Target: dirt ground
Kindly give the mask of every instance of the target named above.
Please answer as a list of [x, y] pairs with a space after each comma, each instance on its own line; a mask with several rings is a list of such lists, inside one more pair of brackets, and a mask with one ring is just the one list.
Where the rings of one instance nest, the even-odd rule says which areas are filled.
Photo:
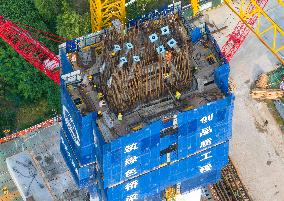
[[[253, 200], [258, 201], [284, 201], [284, 136], [273, 117], [264, 103], [255, 101], [248, 95], [251, 85], [260, 73], [270, 71], [275, 68], [277, 60], [257, 38], [251, 32], [248, 37], [231, 62], [231, 75], [236, 86], [235, 95], [236, 97], [233, 124], [233, 137], [230, 146], [230, 155], [235, 165], [244, 184], [247, 188]], [[230, 12], [226, 6], [222, 7], [208, 12], [210, 19], [220, 26], [226, 25], [229, 27], [221, 33], [215, 34], [215, 37], [221, 47], [225, 43], [226, 37], [236, 23], [238, 19]], [[275, 20], [284, 24], [284, 9], [280, 12], [275, 5], [269, 4], [268, 13], [272, 13]], [[268, 124], [264, 123], [267, 119]]]

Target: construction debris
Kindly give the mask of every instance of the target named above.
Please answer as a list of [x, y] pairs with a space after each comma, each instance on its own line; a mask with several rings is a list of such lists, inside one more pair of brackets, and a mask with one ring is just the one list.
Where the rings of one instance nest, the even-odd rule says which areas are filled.
[[257, 99], [264, 99], [262, 100], [268, 99], [275, 100], [279, 98], [282, 98], [284, 95], [284, 91], [279, 89], [280, 90], [274, 89], [260, 89], [256, 88], [258, 89], [253, 89], [250, 94], [252, 98]]
[[256, 81], [256, 88], [265, 89], [268, 87], [268, 76], [265, 74], [261, 74]]

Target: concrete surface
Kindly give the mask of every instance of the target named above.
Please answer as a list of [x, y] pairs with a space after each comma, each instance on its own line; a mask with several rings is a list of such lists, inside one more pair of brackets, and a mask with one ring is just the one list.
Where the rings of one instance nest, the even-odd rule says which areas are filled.
[[[241, 179], [248, 190], [251, 196], [254, 201], [284, 201], [284, 139], [283, 134], [270, 113], [267, 107], [264, 103], [253, 100], [248, 96], [250, 88], [257, 76], [261, 73], [270, 71], [274, 68], [277, 61], [273, 54], [269, 52], [265, 46], [251, 33], [250, 34], [231, 62], [231, 74], [236, 86], [235, 96], [236, 95], [233, 123], [233, 138], [230, 145], [230, 155], [237, 169]], [[218, 26], [226, 22], [229, 27], [223, 33], [215, 34], [216, 39], [221, 46], [226, 42], [224, 37], [231, 32], [232, 24], [236, 24], [237, 18], [226, 20], [225, 16], [230, 16], [232, 13], [224, 6], [208, 12], [210, 19], [215, 21]], [[270, 0], [267, 11], [273, 18], [277, 22], [283, 27], [284, 23], [284, 9], [272, 3], [272, 0]], [[268, 121], [267, 125], [263, 122]]]
[[[43, 179], [45, 185], [49, 191], [51, 195], [53, 200], [58, 201], [83, 201], [88, 200], [87, 192], [84, 190], [79, 190], [76, 186], [70, 173], [61, 155], [59, 147], [60, 134], [59, 133], [61, 124], [55, 124], [55, 125], [30, 134], [0, 145], [0, 189], [1, 189], [7, 186], [10, 192], [16, 192], [17, 190], [16, 186], [12, 179], [5, 162], [6, 158], [10, 157], [14, 155], [23, 151], [29, 153], [33, 160], [34, 165], [39, 173]], [[23, 200], [19, 197], [13, 200]], [[0, 192], [0, 199], [3, 194], [1, 190]]]
[[7, 166], [10, 174], [19, 191], [23, 199], [26, 200], [31, 197], [36, 201], [52, 201], [51, 195], [48, 190], [44, 183], [43, 179], [39, 172], [37, 170], [35, 166], [32, 158], [31, 155], [26, 152], [21, 152], [17, 154], [6, 159]]

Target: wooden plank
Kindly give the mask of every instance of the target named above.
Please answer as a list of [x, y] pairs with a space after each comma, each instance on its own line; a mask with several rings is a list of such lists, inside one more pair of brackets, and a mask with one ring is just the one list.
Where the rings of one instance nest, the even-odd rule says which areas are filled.
[[284, 91], [279, 89], [266, 89], [268, 90], [262, 89], [252, 89], [250, 95], [253, 97], [251, 98], [258, 99], [272, 99], [272, 100], [284, 97]]

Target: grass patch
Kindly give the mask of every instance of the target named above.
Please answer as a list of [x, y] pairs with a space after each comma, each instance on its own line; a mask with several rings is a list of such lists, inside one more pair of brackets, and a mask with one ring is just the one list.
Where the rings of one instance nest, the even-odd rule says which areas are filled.
[[20, 130], [24, 129], [41, 122], [51, 117], [51, 113], [49, 110], [48, 104], [47, 100], [42, 100], [35, 104], [25, 105], [20, 107], [17, 112], [16, 121], [16, 127]]
[[14, 104], [13, 104], [5, 99], [4, 97], [0, 96], [0, 111], [1, 115], [0, 120], [0, 138], [5, 136], [4, 131], [4, 130], [9, 129], [9, 130], [13, 130], [16, 128], [15, 124], [16, 112], [17, 112]]
[[1, 115], [0, 122], [0, 138], [5, 136], [4, 130], [10, 130], [10, 133], [14, 133], [18, 131], [23, 130], [30, 127], [34, 125], [42, 122], [54, 116], [54, 113], [52, 112], [47, 100], [40, 100], [38, 103], [30, 104], [27, 103], [19, 105], [16, 105], [11, 102], [0, 96], [0, 111]]
[[[276, 121], [279, 125], [282, 131], [284, 131], [284, 121], [281, 117], [276, 109], [275, 105], [274, 104], [273, 100], [265, 100], [265, 102], [267, 105], [269, 110]], [[282, 102], [284, 101], [282, 100], [281, 100]]]

